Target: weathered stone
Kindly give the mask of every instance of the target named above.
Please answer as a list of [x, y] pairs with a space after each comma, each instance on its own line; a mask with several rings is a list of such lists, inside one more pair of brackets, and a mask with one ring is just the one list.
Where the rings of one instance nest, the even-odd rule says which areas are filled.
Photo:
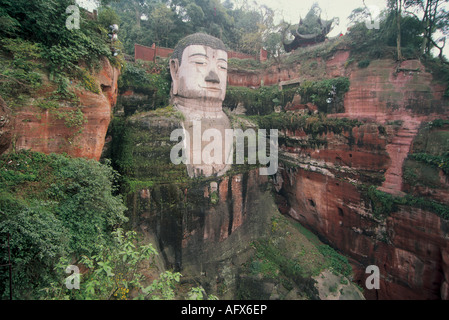
[[[184, 134], [188, 133], [183, 142], [188, 144], [188, 161], [186, 165], [190, 177], [200, 176], [223, 175], [230, 167], [227, 163], [229, 155], [225, 152], [233, 147], [226, 147], [227, 140], [225, 130], [231, 128], [229, 120], [221, 108], [226, 93], [227, 71], [227, 53], [224, 45], [219, 39], [203, 34], [194, 34], [181, 40], [175, 49], [173, 56], [170, 60], [170, 69], [172, 80], [171, 100], [176, 109], [180, 111], [184, 116], [183, 126]], [[213, 136], [213, 143], [219, 150], [213, 150], [214, 156], [204, 151], [205, 147], [211, 144], [210, 140], [206, 141], [202, 139], [204, 132], [218, 132], [219, 137]], [[220, 157], [219, 162], [211, 159], [215, 156]], [[214, 141], [218, 138], [222, 141]], [[214, 154], [220, 152], [219, 156]], [[200, 124], [197, 131], [198, 123]], [[199, 141], [197, 144], [194, 140]]]
[[12, 139], [11, 124], [11, 113], [9, 109], [3, 99], [0, 96], [0, 155], [4, 152], [10, 147]]
[[[111, 66], [108, 59], [104, 58], [100, 61], [102, 67], [98, 74], [94, 75], [96, 84], [103, 90], [99, 93], [95, 93], [74, 85], [74, 91], [78, 99], [85, 122], [75, 126], [71, 126], [64, 117], [59, 116], [51, 110], [42, 111], [38, 107], [26, 106], [17, 111], [13, 120], [13, 129], [11, 133], [15, 138], [15, 146], [16, 150], [25, 149], [30, 149], [34, 151], [46, 153], [66, 153], [72, 156], [90, 158], [99, 160], [101, 156], [105, 142], [105, 138], [117, 97], [117, 83], [120, 72], [117, 68]], [[62, 115], [67, 114], [67, 118], [77, 111], [77, 107], [65, 106], [61, 104], [58, 111]]]

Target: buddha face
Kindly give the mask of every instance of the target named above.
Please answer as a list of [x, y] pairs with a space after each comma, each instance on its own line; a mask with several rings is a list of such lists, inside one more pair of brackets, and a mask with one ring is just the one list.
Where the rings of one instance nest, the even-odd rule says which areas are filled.
[[227, 52], [219, 49], [214, 49], [210, 47], [201, 45], [190, 45], [183, 50], [181, 65], [177, 59], [170, 60], [170, 69], [173, 82], [173, 94], [184, 98], [193, 99], [203, 99], [211, 101], [217, 101], [221, 102], [225, 99], [227, 78]]

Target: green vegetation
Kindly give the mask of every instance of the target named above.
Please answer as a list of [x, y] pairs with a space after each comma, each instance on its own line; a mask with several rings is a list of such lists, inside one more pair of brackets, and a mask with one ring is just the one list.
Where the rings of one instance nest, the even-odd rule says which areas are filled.
[[338, 50], [342, 49], [347, 45], [346, 41], [342, 36], [337, 38], [332, 38], [327, 41], [313, 46], [300, 48], [297, 49], [281, 60], [282, 65], [286, 66], [291, 65], [295, 63], [300, 63], [309, 59], [317, 58], [321, 58], [326, 61], [335, 54]]
[[[110, 167], [91, 160], [69, 158], [63, 155], [48, 155], [25, 151], [15, 154], [4, 155], [0, 157], [0, 210], [2, 214], [0, 221], [0, 233], [3, 238], [8, 231], [12, 236], [11, 245], [13, 261], [13, 280], [16, 298], [36, 298], [40, 289], [54, 279], [53, 266], [62, 255], [68, 256], [94, 253], [98, 250], [98, 246], [106, 244], [110, 241], [110, 233], [113, 227], [127, 220], [124, 214], [126, 209], [120, 196], [115, 195], [116, 189], [113, 182], [118, 176]], [[7, 293], [7, 275], [2, 268], [0, 285], [2, 296]], [[1, 261], [7, 261], [5, 249], [1, 253]]]
[[417, 161], [412, 159], [410, 154], [409, 157], [404, 161], [403, 170], [403, 177], [405, 182], [409, 185], [414, 187], [415, 186], [421, 185], [433, 188], [440, 188], [442, 187], [440, 175], [440, 169], [436, 166], [429, 165], [424, 162]]
[[361, 68], [367, 68], [370, 64], [370, 60], [366, 59], [364, 60], [363, 60], [358, 63], [358, 67]]
[[315, 138], [323, 134], [330, 132], [337, 134], [341, 134], [344, 132], [351, 132], [354, 127], [362, 125], [360, 121], [343, 118], [330, 118], [323, 114], [311, 115], [303, 115], [292, 113], [274, 113], [266, 116], [251, 116], [249, 118], [258, 124], [260, 128], [269, 129], [288, 130], [292, 131], [301, 130]]
[[[108, 157], [112, 159], [112, 165], [122, 176], [121, 181], [122, 191], [126, 193], [135, 191], [141, 188], [149, 188], [158, 183], [167, 183], [172, 182], [181, 183], [185, 181], [188, 177], [184, 166], [172, 164], [170, 160], [170, 154], [171, 148], [177, 143], [170, 141], [171, 126], [167, 127], [163, 133], [156, 130], [148, 130], [145, 123], [151, 123], [153, 118], [156, 124], [159, 119], [164, 118], [167, 123], [173, 125], [178, 125], [180, 118], [180, 114], [171, 106], [150, 111], [139, 113], [127, 118], [114, 118], [109, 130], [111, 134], [115, 137], [110, 147]], [[141, 121], [142, 125], [137, 127], [135, 123]]]
[[[344, 95], [349, 91], [350, 82], [348, 78], [344, 77], [339, 77], [339, 78], [320, 80], [322, 81], [306, 81], [301, 84], [299, 92], [303, 103], [311, 102], [317, 106], [320, 112], [342, 112]], [[328, 98], [332, 98], [334, 100], [329, 104], [327, 100]], [[335, 95], [333, 96], [330, 94], [333, 90], [335, 87]]]
[[361, 191], [365, 193], [372, 206], [374, 216], [380, 219], [384, 219], [390, 215], [390, 214], [399, 210], [399, 206], [407, 206], [419, 208], [433, 212], [445, 220], [449, 220], [449, 206], [430, 199], [409, 194], [401, 197], [392, 195], [383, 191], [377, 190], [376, 186], [364, 186]]
[[141, 101], [129, 100], [123, 98], [119, 101], [124, 107], [125, 114], [130, 115], [136, 112], [148, 111], [167, 106], [169, 102], [169, 95], [171, 84], [171, 78], [168, 69], [168, 62], [164, 60], [164, 61], [156, 63], [150, 62], [138, 61], [135, 63], [127, 63], [122, 73], [118, 83], [119, 89], [119, 93], [123, 93], [131, 89], [136, 94], [141, 94], [146, 97]]
[[[315, 248], [319, 251], [306, 253], [304, 247], [299, 253], [297, 259], [289, 258], [287, 254], [281, 250], [273, 241], [267, 241], [261, 240], [254, 243], [256, 250], [256, 260], [251, 263], [251, 269], [253, 273], [262, 273], [265, 277], [272, 278], [277, 277], [279, 272], [281, 272], [288, 277], [294, 278], [297, 277], [303, 278], [304, 277], [316, 276], [326, 268], [338, 275], [350, 276], [352, 273], [352, 269], [346, 257], [342, 256], [329, 246], [322, 244]], [[318, 253], [322, 255], [323, 261], [317, 256], [313, 269], [310, 269], [311, 265], [307, 265], [307, 263], [302, 260], [306, 254], [318, 255]]]
[[[446, 84], [449, 84], [449, 64], [447, 60], [442, 54], [444, 44], [436, 42], [432, 39], [437, 37], [435, 34], [446, 29], [448, 24], [448, 17], [441, 0], [421, 1], [409, 1], [400, 0], [396, 1], [388, 1], [388, 9], [383, 12], [380, 17], [379, 29], [367, 29], [364, 21], [369, 15], [368, 8], [360, 8], [353, 10], [349, 18], [353, 23], [345, 40], [351, 51], [351, 57], [357, 61], [381, 59], [391, 59], [403, 61], [409, 59], [420, 59], [428, 71], [433, 74], [435, 80]], [[438, 53], [438, 57], [434, 57], [432, 52], [435, 48]]]
[[333, 272], [334, 274], [341, 275], [348, 277], [352, 274], [352, 268], [348, 261], [348, 259], [337, 252], [331, 247], [327, 245], [323, 245], [318, 247], [319, 252], [325, 257], [326, 262], [325, 267]]
[[[350, 83], [348, 78], [344, 77], [328, 79], [320, 81], [304, 81], [298, 88], [287, 88], [280, 91], [277, 86], [265, 87], [261, 87], [257, 89], [252, 89], [244, 87], [228, 87], [225, 100], [222, 105], [231, 109], [235, 109], [240, 102], [245, 107], [247, 115], [269, 115], [274, 111], [274, 107], [280, 105], [285, 106], [287, 103], [292, 101], [295, 94], [300, 94], [303, 104], [310, 103], [315, 104], [320, 112], [328, 112], [341, 111], [343, 106], [343, 99], [345, 94], [349, 89]], [[335, 87], [335, 95], [330, 105], [327, 100]]]
[[229, 59], [228, 60], [228, 69], [235, 70], [243, 71], [260, 70], [266, 65], [258, 60], [252, 59], [241, 59], [231, 58]]
[[[26, 151], [18, 153], [0, 156], [0, 238], [5, 241], [7, 233], [11, 234], [11, 253], [13, 268], [14, 299], [128, 299], [134, 297], [140, 299], [173, 299], [181, 294], [179, 288], [180, 274], [166, 271], [148, 285], [142, 272], [145, 268], [154, 269], [152, 262], [158, 254], [151, 244], [144, 244], [137, 237], [137, 233], [130, 231], [126, 232], [120, 227], [127, 219], [124, 214], [126, 209], [116, 187], [119, 176], [108, 164], [101, 164], [95, 161], [69, 157], [54, 154], [48, 155]], [[82, 290], [68, 290], [65, 285], [67, 276], [65, 269], [74, 262], [86, 268], [81, 277]], [[8, 270], [3, 267], [0, 271], [0, 290], [2, 298], [6, 298], [9, 292]], [[190, 288], [187, 296], [182, 298], [191, 299], [216, 298], [213, 296], [205, 297], [199, 288]], [[7, 252], [3, 249], [0, 253], [0, 262], [7, 262]]]
[[[274, 37], [269, 35], [279, 36], [274, 21], [274, 11], [267, 7], [251, 3], [235, 4], [230, 1], [221, 2], [217, 0], [203, 1], [199, 0], [171, 1], [163, 1], [157, 2], [150, 0], [102, 0], [102, 4], [109, 4], [117, 13], [120, 20], [120, 35], [126, 52], [132, 55], [134, 51], [134, 44], [138, 43], [150, 47], [154, 42], [157, 46], [173, 48], [182, 37], [197, 32], [203, 32], [222, 39], [228, 45], [231, 50], [257, 55], [264, 44], [268, 49], [274, 56], [279, 45], [278, 41], [272, 42], [268, 41]], [[149, 19], [141, 19], [144, 14]]]
[[447, 175], [449, 175], [449, 152], [447, 152], [442, 156], [440, 156], [432, 155], [424, 153], [420, 153], [410, 154], [409, 157], [410, 158], [414, 160], [422, 162], [430, 165], [434, 167], [439, 168]]
[[[380, 20], [380, 29], [367, 29], [364, 22], [357, 23], [351, 27], [347, 40], [351, 48], [351, 55], [355, 58], [360, 61], [369, 59], [373, 60], [383, 58], [389, 58], [396, 59], [395, 44], [396, 46], [396, 33], [394, 16], [390, 14]], [[409, 59], [418, 57], [419, 53], [419, 45], [422, 41], [419, 35], [420, 25], [413, 17], [408, 17], [402, 20], [402, 27], [404, 31], [402, 42], [408, 45], [403, 51], [404, 57]]]
[[279, 90], [277, 86], [266, 87], [262, 87], [258, 89], [254, 89], [243, 87], [233, 87], [231, 86], [227, 88], [226, 97], [223, 103], [223, 106], [234, 110], [240, 102], [245, 107], [247, 115], [266, 115], [270, 114], [274, 111], [274, 107], [280, 105], [284, 105], [293, 99], [293, 97], [297, 90], [296, 88]]
[[[107, 245], [100, 245], [97, 254], [92, 256], [82, 256], [79, 262], [89, 270], [80, 276], [81, 280], [80, 285], [84, 290], [70, 290], [65, 286], [67, 275], [64, 271], [71, 261], [62, 257], [56, 266], [59, 281], [50, 283], [49, 287], [43, 288], [41, 299], [64, 300], [126, 300], [132, 298], [132, 292], [136, 291], [134, 298], [141, 300], [145, 299], [156, 300], [172, 300], [179, 296], [178, 284], [182, 275], [177, 272], [166, 271], [162, 273], [147, 286], [142, 270], [144, 263], [149, 265], [148, 270], [155, 269], [154, 260], [158, 253], [151, 244], [145, 244], [137, 237], [137, 233], [133, 231], [125, 232], [120, 228], [112, 232], [112, 241]], [[213, 299], [217, 297], [210, 295], [205, 298], [200, 287], [190, 289], [188, 296], [183, 298], [202, 300], [203, 299]]]
[[14, 39], [0, 39], [0, 80], [2, 84], [0, 87], [0, 94], [8, 105], [13, 108], [29, 101], [29, 96], [41, 87], [43, 82], [42, 79], [43, 71], [35, 60], [40, 56], [41, 50], [39, 45], [26, 40]]
[[0, 80], [3, 84], [0, 88], [0, 95], [11, 108], [23, 106], [42, 89], [49, 93], [56, 100], [64, 100], [73, 101], [75, 97], [73, 90], [74, 82], [79, 82], [82, 87], [94, 93], [100, 93], [100, 89], [92, 75], [100, 66], [101, 57], [107, 57], [113, 65], [120, 67], [121, 55], [113, 57], [108, 38], [106, 20], [94, 20], [89, 18], [84, 10], [81, 10], [80, 29], [69, 30], [66, 26], [66, 19], [70, 16], [66, 12], [67, 6], [76, 4], [74, 0], [49, 1], [41, 0], [31, 2], [23, 0], [0, 0], [0, 17], [9, 27], [0, 31]]
[[418, 133], [413, 143], [414, 148], [414, 153], [410, 154], [404, 163], [404, 177], [406, 182], [411, 186], [422, 185], [434, 188], [441, 188], [445, 185], [441, 183], [440, 172], [442, 171], [446, 176], [449, 175], [449, 152], [447, 151], [449, 147], [449, 120], [437, 119], [425, 124]]
[[449, 125], [449, 120], [441, 119], [435, 119], [427, 124], [428, 129], [439, 128]]
[[[276, 215], [271, 218], [271, 235], [253, 242], [252, 245], [255, 251], [254, 256], [247, 262], [245, 271], [250, 275], [279, 282], [283, 287], [290, 290], [297, 285], [302, 295], [309, 298], [316, 296], [316, 290], [314, 287], [315, 280], [311, 277], [317, 277], [320, 273], [326, 269], [339, 276], [351, 276], [352, 272], [352, 268], [348, 262], [347, 258], [341, 255], [329, 246], [322, 243], [315, 234], [305, 228], [300, 224], [285, 217], [280, 215]], [[240, 293], [244, 295], [245, 291]]]

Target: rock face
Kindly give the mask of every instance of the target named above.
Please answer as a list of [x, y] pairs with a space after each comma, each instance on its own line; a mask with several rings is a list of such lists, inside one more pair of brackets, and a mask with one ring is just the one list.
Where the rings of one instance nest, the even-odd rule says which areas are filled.
[[399, 64], [389, 60], [377, 60], [372, 62], [368, 68], [352, 70], [350, 77], [351, 86], [349, 91], [345, 96], [345, 112], [334, 116], [361, 119], [368, 119], [383, 124], [390, 122], [398, 121], [402, 124], [387, 147], [387, 151], [392, 162], [386, 173], [382, 189], [387, 192], [399, 195], [403, 188], [402, 175], [402, 169], [404, 161], [410, 151], [413, 140], [417, 133], [421, 123], [438, 118], [447, 118], [449, 114], [447, 103], [442, 97], [443, 91], [441, 86], [433, 83], [432, 75], [425, 71], [425, 67], [417, 60], [405, 61]]
[[[442, 98], [442, 86], [434, 83], [432, 77], [418, 61], [406, 61], [399, 65], [387, 60], [372, 61], [368, 68], [346, 67], [349, 52], [338, 51], [331, 60], [313, 59], [319, 71], [329, 77], [349, 76], [351, 85], [344, 102], [345, 113], [327, 115], [331, 117], [358, 119], [361, 123], [337, 134], [330, 130], [318, 136], [312, 136], [301, 129], [281, 132], [279, 170], [273, 178], [277, 206], [280, 212], [300, 222], [325, 242], [349, 258], [353, 268], [355, 281], [363, 288], [366, 299], [449, 299], [449, 222], [428, 206], [429, 202], [411, 204], [392, 200], [407, 194], [417, 198], [437, 201], [442, 205], [449, 205], [448, 178], [440, 169], [426, 166], [409, 158], [410, 153], [425, 152], [429, 153], [447, 150], [447, 127], [425, 129], [428, 122], [435, 119], [448, 117], [447, 101]], [[151, 173], [152, 179], [169, 170], [176, 183], [169, 182], [170, 186], [159, 186], [151, 181], [138, 181], [150, 186], [129, 194], [133, 225], [155, 235], [158, 245], [167, 265], [177, 267], [213, 292], [234, 286], [225, 297], [236, 298], [230, 292], [244, 288], [250, 291], [253, 298], [276, 298], [273, 281], [261, 282], [252, 275], [240, 273], [239, 267], [250, 261], [251, 249], [244, 245], [269, 231], [270, 202], [263, 186], [268, 182], [254, 170], [233, 171], [221, 177], [195, 184], [178, 171], [175, 175], [173, 167], [165, 167], [156, 158], [166, 140], [159, 140], [152, 134], [144, 141], [141, 133], [135, 132], [134, 159], [152, 158], [151, 163], [142, 161], [142, 168], [136, 168], [136, 177], [140, 178], [155, 167], [164, 168]], [[271, 84], [301, 77], [298, 65], [286, 70], [276, 70], [236, 74], [231, 70], [228, 78], [231, 84], [254, 86]], [[135, 128], [143, 125], [162, 136], [165, 130], [176, 128], [175, 124], [166, 126], [159, 118], [150, 120], [144, 115], [137, 116], [131, 127]], [[377, 265], [380, 271], [380, 290], [365, 289], [366, 268], [370, 265]], [[306, 291], [316, 298], [345, 298], [324, 289]], [[307, 109], [310, 114], [312, 106], [297, 104], [296, 112]], [[294, 239], [283, 236], [285, 243], [294, 243]], [[325, 276], [318, 284], [318, 288], [330, 278]], [[385, 210], [379, 212], [379, 201]], [[303, 67], [311, 64], [305, 60]], [[288, 291], [286, 297], [294, 297]]]
[[38, 107], [26, 106], [16, 111], [14, 115], [11, 134], [14, 138], [14, 145], [16, 150], [25, 149], [47, 153], [66, 153], [73, 156], [100, 159], [104, 144], [107, 130], [111, 119], [112, 111], [117, 99], [117, 82], [120, 71], [111, 65], [105, 57], [101, 62], [101, 69], [95, 76], [95, 83], [100, 93], [94, 93], [79, 86], [74, 86], [74, 91], [79, 101], [80, 108], [62, 105], [57, 110], [43, 110]]
[[[357, 119], [365, 123], [349, 132], [338, 134], [327, 133], [319, 138], [328, 141], [325, 146], [308, 146], [306, 142], [312, 138], [303, 132], [285, 132], [290, 140], [302, 141], [301, 146], [290, 143], [281, 146], [281, 157], [287, 159], [277, 175], [278, 204], [281, 211], [304, 224], [332, 246], [352, 259], [356, 279], [361, 287], [365, 287], [365, 268], [369, 265], [377, 265], [380, 270], [380, 290], [364, 290], [365, 297], [369, 299], [448, 299], [448, 275], [449, 221], [423, 206], [404, 203], [396, 205], [388, 214], [382, 215], [375, 214], [375, 203], [364, 188], [364, 184], [378, 186], [378, 190], [399, 197], [409, 193], [416, 197], [426, 197], [440, 202], [443, 206], [448, 204], [447, 176], [442, 171], [408, 159], [409, 154], [419, 152], [442, 154], [447, 150], [447, 127], [426, 129], [430, 120], [448, 118], [448, 102], [442, 98], [442, 87], [434, 82], [432, 77], [418, 61], [406, 61], [397, 66], [393, 61], [377, 60], [364, 69], [352, 67], [346, 73], [350, 78], [351, 88], [345, 97], [345, 113], [329, 115], [333, 117]], [[383, 194], [384, 199], [394, 199]]]
[[412, 116], [417, 121], [421, 120], [423, 116], [429, 117], [433, 116], [440, 117], [448, 115], [447, 104], [442, 98], [444, 90], [440, 85], [434, 84], [432, 76], [418, 60], [405, 61], [398, 65], [393, 60], [373, 60], [367, 68], [358, 68], [351, 71], [350, 76], [351, 88], [345, 96], [345, 113], [339, 116], [343, 117], [371, 119], [380, 122], [396, 120], [410, 120], [401, 118], [405, 116]]
[[[280, 214], [273, 197], [270, 177], [260, 174], [259, 169], [247, 165], [233, 166], [232, 170], [221, 176], [190, 178], [184, 165], [170, 163], [170, 150], [177, 142], [168, 140], [172, 131], [180, 128], [183, 119], [175, 108], [168, 108], [136, 114], [126, 118], [120, 127], [122, 131], [112, 131], [112, 140], [108, 150], [115, 150], [115, 157], [121, 163], [128, 182], [125, 191], [130, 227], [137, 229], [154, 242], [167, 268], [180, 271], [185, 281], [200, 285], [209, 293], [227, 299], [318, 299], [339, 277], [317, 288], [311, 275], [312, 271], [322, 270], [323, 257], [308, 239], [298, 231], [293, 222]], [[264, 240], [273, 249], [261, 259], [262, 252], [255, 248], [255, 243]], [[307, 269], [308, 274], [297, 275], [294, 267], [299, 263]], [[349, 283], [342, 298], [351, 296], [355, 289], [353, 284]], [[300, 256], [297, 249], [302, 246], [302, 255], [311, 256], [310, 260]]]
[[374, 218], [369, 202], [354, 185], [331, 176], [303, 169], [291, 170], [283, 169], [280, 174], [283, 182], [280, 192], [285, 199], [283, 208], [285, 212], [324, 238], [334, 247], [353, 259], [355, 277], [361, 287], [365, 287], [365, 269], [369, 264], [380, 267], [380, 290], [365, 290], [365, 297], [372, 299], [430, 299], [447, 298], [447, 280], [449, 272], [447, 262], [448, 248], [449, 222], [428, 211], [402, 205], [398, 211], [383, 219]]
[[12, 138], [11, 129], [11, 112], [1, 97], [0, 98], [0, 154], [1, 154], [7, 150], [10, 146]]
[[334, 55], [327, 60], [320, 58], [316, 58], [290, 64], [288, 66], [282, 65], [273, 65], [262, 70], [243, 70], [230, 68], [228, 74], [228, 86], [256, 87], [265, 86], [279, 85], [283, 82], [287, 82], [298, 78], [298, 82], [311, 78], [319, 79], [326, 77], [341, 77], [346, 75], [345, 62], [349, 59], [350, 52], [346, 50], [338, 50]]

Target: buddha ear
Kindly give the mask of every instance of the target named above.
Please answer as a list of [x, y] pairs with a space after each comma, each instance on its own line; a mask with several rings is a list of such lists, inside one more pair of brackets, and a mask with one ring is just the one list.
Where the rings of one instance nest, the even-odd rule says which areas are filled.
[[170, 73], [173, 81], [172, 82], [172, 92], [175, 96], [178, 92], [179, 71], [179, 60], [177, 59], [170, 59]]

